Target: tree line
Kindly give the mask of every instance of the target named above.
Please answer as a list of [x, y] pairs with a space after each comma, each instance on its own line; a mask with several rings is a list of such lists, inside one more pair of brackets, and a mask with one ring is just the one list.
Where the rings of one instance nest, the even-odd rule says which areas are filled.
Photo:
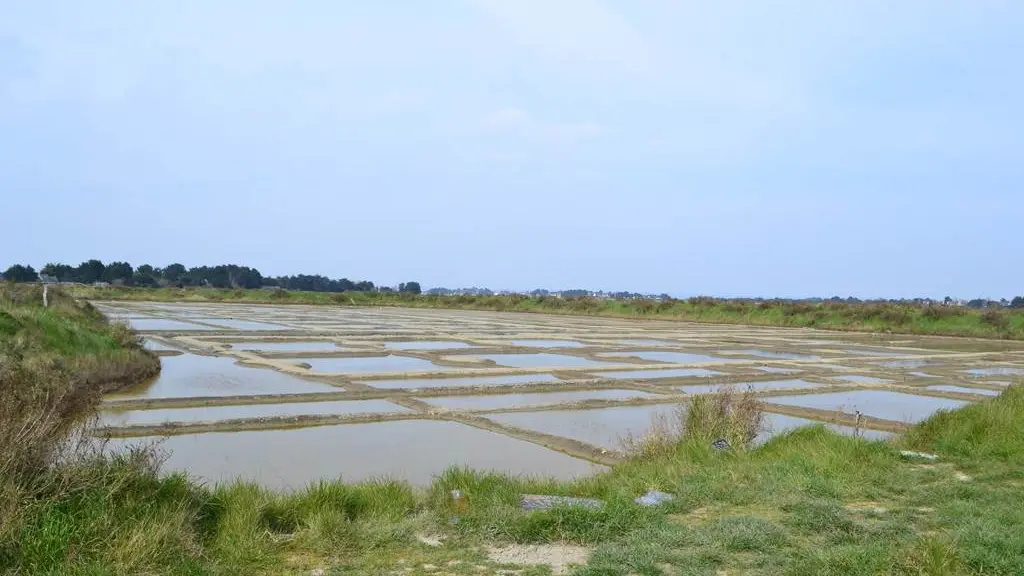
[[[395, 287], [379, 286], [370, 281], [353, 281], [346, 278], [334, 279], [321, 275], [300, 274], [288, 276], [266, 277], [254, 268], [232, 264], [186, 268], [183, 264], [175, 263], [160, 268], [145, 264], [133, 268], [130, 263], [117, 261], [106, 264], [94, 258], [74, 266], [58, 263], [48, 263], [37, 272], [32, 266], [18, 264], [8, 267], [0, 278], [16, 282], [37, 282], [41, 276], [61, 282], [89, 284], [104, 282], [114, 285], [145, 287], [200, 287], [207, 286], [217, 288], [279, 288], [288, 290], [322, 292], [394, 292], [420, 294], [422, 290], [419, 282], [404, 282]], [[942, 300], [923, 298], [892, 300], [861, 300], [853, 297], [843, 298], [834, 296], [830, 298], [783, 299], [778, 301], [807, 303], [842, 302], [850, 304], [903, 304], [919, 306], [963, 306], [976, 309], [1004, 308], [1024, 309], [1024, 295], [1011, 299], [992, 300], [988, 299], [956, 300], [948, 296]], [[672, 300], [667, 294], [651, 295], [627, 292], [597, 292], [579, 289], [573, 290], [551, 291], [538, 289], [525, 294], [534, 297], [590, 298], [624, 300], [638, 299], [667, 301]], [[437, 296], [469, 295], [476, 296], [492, 296], [496, 293], [486, 288], [466, 288], [460, 289], [432, 288], [425, 293]], [[755, 298], [751, 302], [762, 302], [767, 299]]]
[[3, 271], [3, 279], [16, 282], [32, 282], [48, 280], [66, 283], [94, 284], [100, 282], [116, 285], [143, 287], [200, 287], [257, 289], [266, 287], [300, 291], [335, 292], [353, 291], [368, 292], [389, 292], [396, 291], [415, 294], [421, 293], [420, 283], [414, 281], [401, 283], [396, 287], [377, 286], [371, 281], [354, 281], [346, 278], [334, 279], [321, 275], [263, 276], [256, 268], [231, 264], [208, 266], [187, 267], [179, 262], [160, 267], [144, 264], [134, 267], [127, 262], [116, 261], [105, 264], [97, 259], [91, 259], [74, 266], [61, 263], [48, 263], [37, 272], [31, 265], [14, 264]]

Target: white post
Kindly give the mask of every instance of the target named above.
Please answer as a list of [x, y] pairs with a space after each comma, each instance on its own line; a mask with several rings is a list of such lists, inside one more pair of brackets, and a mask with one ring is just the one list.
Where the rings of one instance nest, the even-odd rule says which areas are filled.
[[44, 284], [43, 297], [43, 303], [44, 307], [48, 307], [48, 284]]

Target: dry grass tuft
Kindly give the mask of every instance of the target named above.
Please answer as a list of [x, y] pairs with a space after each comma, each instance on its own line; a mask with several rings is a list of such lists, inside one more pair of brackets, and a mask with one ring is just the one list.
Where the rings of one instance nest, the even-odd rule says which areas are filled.
[[688, 404], [681, 404], [669, 415], [660, 414], [653, 417], [647, 433], [640, 437], [628, 435], [620, 441], [626, 455], [637, 458], [653, 458], [674, 452], [682, 443], [691, 442], [711, 443], [724, 439], [732, 449], [745, 449], [763, 428], [763, 416], [759, 400], [752, 389], [738, 390], [733, 386], [723, 386], [718, 393], [694, 396]]

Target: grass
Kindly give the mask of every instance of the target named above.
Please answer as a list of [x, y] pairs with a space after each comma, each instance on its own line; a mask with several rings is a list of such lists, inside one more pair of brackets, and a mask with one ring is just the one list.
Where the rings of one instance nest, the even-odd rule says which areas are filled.
[[[753, 574], [816, 575], [907, 574], [1024, 574], [1024, 389], [1018, 384], [992, 400], [933, 416], [890, 443], [837, 435], [822, 425], [794, 430], [755, 448], [746, 444], [761, 417], [750, 395], [733, 393], [702, 398], [657, 427], [654, 438], [633, 439], [631, 456], [605, 473], [568, 482], [449, 468], [426, 488], [415, 489], [402, 482], [381, 480], [353, 484], [328, 479], [291, 493], [274, 492], [246, 482], [206, 487], [180, 474], [160, 474], [158, 454], [149, 448], [104, 455], [91, 443], [57, 443], [57, 434], [33, 436], [40, 450], [29, 466], [0, 468], [5, 506], [0, 540], [0, 571], [27, 574], [300, 574], [479, 574], [519, 568], [523, 576], [549, 574], [547, 567], [505, 566], [488, 558], [488, 546], [556, 543], [580, 545], [592, 550], [588, 564], [574, 569], [576, 575]], [[7, 299], [2, 307], [20, 327], [0, 341], [9, 375], [12, 355], [19, 350], [17, 380], [6, 377], [0, 390], [74, 387], [63, 372], [29, 368], [42, 358], [59, 363], [78, 358], [113, 358], [109, 337], [127, 354], [134, 344], [71, 301], [42, 314], [30, 300]], [[606, 503], [599, 509], [566, 506], [527, 513], [518, 508], [521, 493], [598, 498]], [[657, 508], [638, 507], [632, 499], [652, 488], [673, 494], [675, 499]], [[905, 460], [899, 449], [935, 452], [937, 462]], [[35, 322], [50, 315], [67, 324], [65, 332]], [[733, 449], [716, 451], [710, 443], [726, 437]], [[424, 545], [419, 536], [441, 537], [441, 546]], [[30, 395], [42, 406], [62, 396]], [[454, 505], [449, 495], [462, 490], [466, 504]], [[68, 334], [67, 340], [46, 337], [52, 333]], [[0, 430], [15, 429], [4, 419]]]
[[[51, 294], [50, 307], [42, 307], [42, 290], [35, 286], [0, 285], [0, 542], [7, 543], [17, 537], [37, 506], [63, 491], [73, 493], [78, 481], [73, 466], [56, 467], [52, 463], [65, 459], [82, 460], [71, 452], [85, 447], [69, 442], [69, 433], [79, 417], [94, 411], [103, 392], [156, 374], [160, 370], [157, 358], [142, 349], [137, 340], [125, 327], [108, 324], [96, 310], [55, 291]], [[0, 544], [0, 561], [10, 557], [7, 546]], [[57, 522], [51, 529], [66, 530], [66, 525]]]
[[[840, 436], [821, 426], [799, 429], [775, 438], [760, 447], [715, 451], [695, 426], [709, 422], [727, 434], [742, 434], [748, 424], [735, 418], [730, 426], [711, 420], [723, 405], [742, 406], [743, 398], [710, 400], [676, 428], [680, 435], [660, 438], [657, 451], [648, 447], [606, 473], [570, 482], [515, 477], [460, 468], [449, 468], [422, 491], [400, 482], [378, 481], [351, 484], [325, 480], [293, 493], [277, 493], [246, 483], [202, 488], [181, 475], [159, 476], [149, 451], [87, 460], [65, 470], [70, 488], [32, 508], [18, 538], [7, 542], [3, 557], [28, 573], [297, 574], [320, 568], [335, 574], [440, 573], [432, 567], [454, 565], [446, 573], [492, 573], [501, 567], [487, 559], [485, 547], [505, 543], [572, 543], [592, 548], [590, 563], [575, 570], [580, 575], [679, 574], [1020, 574], [1024, 568], [1024, 509], [1020, 497], [1024, 450], [1019, 423], [1024, 414], [1024, 389], [1013, 387], [992, 401], [937, 415], [911, 430], [895, 444]], [[600, 510], [568, 506], [527, 513], [518, 508], [523, 492], [599, 498], [606, 503]], [[660, 489], [677, 497], [661, 508], [640, 508], [631, 500], [649, 489]], [[901, 447], [938, 452], [937, 463], [906, 461], [898, 452]], [[442, 547], [425, 546], [416, 537], [425, 534], [444, 536]], [[448, 494], [457, 489], [465, 494], [468, 505], [455, 509]]]
[[715, 323], [792, 327], [812, 327], [821, 329], [1011, 339], [1024, 339], [1024, 310], [977, 310], [959, 306], [836, 302], [808, 303], [777, 300], [759, 301], [718, 299], [706, 297], [664, 301], [644, 300], [602, 300], [591, 298], [536, 297], [516, 295], [472, 296], [440, 296], [385, 293], [348, 292], [343, 293], [199, 288], [143, 288], [74, 286], [67, 288], [77, 297], [91, 299], [201, 302], [221, 302], [230, 301], [254, 303], [360, 306], [393, 306], [586, 315], [626, 318], [648, 318]]

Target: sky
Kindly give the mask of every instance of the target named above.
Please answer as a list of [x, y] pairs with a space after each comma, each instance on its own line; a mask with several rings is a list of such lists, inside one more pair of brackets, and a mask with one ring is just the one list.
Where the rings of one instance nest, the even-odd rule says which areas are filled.
[[392, 284], [415, 279], [427, 286], [486, 286], [494, 289], [581, 288], [713, 296], [1008, 297], [1024, 293], [1024, 149], [1024, 4], [1014, 0], [765, 0], [761, 2], [665, 0], [458, 0], [415, 1], [247, 0], [0, 1], [0, 264], [126, 260], [134, 265], [239, 263], [270, 275], [312, 273]]

